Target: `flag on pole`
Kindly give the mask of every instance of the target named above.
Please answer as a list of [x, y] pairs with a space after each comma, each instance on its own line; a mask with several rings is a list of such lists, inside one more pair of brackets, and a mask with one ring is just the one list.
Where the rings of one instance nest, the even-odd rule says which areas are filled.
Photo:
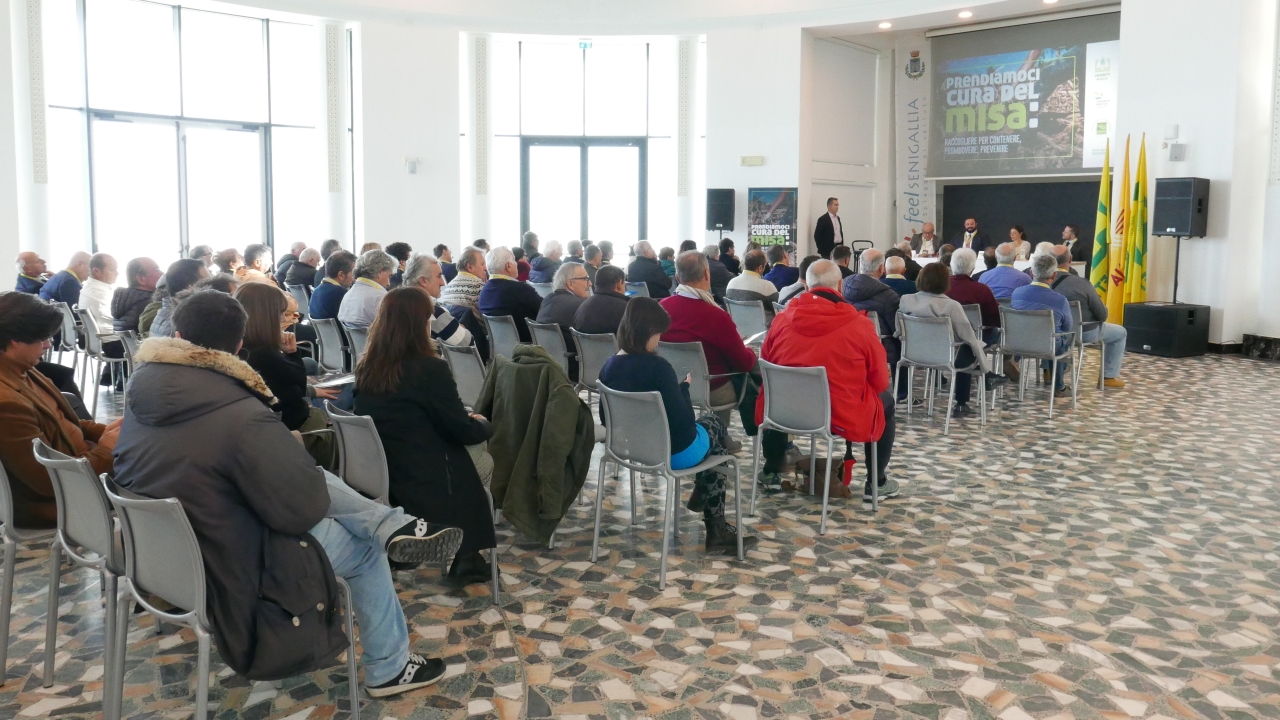
[[1148, 237], [1147, 175], [1146, 164], [1145, 133], [1140, 146], [1134, 189], [1127, 222], [1128, 238], [1126, 245], [1125, 274], [1126, 278], [1125, 293], [1125, 302], [1136, 303], [1146, 301], [1146, 280], [1147, 272], [1146, 261]]
[[1123, 171], [1118, 189], [1118, 203], [1116, 207], [1116, 217], [1109, 257], [1115, 260], [1109, 263], [1109, 282], [1107, 290], [1106, 303], [1108, 310], [1108, 323], [1123, 324], [1123, 316], [1125, 277], [1127, 226], [1128, 208], [1130, 193], [1129, 185], [1130, 181], [1129, 152], [1130, 138], [1126, 137], [1125, 153]]
[[1109, 265], [1108, 260], [1110, 247], [1111, 213], [1111, 173], [1109, 155], [1109, 141], [1108, 139], [1100, 184], [1097, 212], [1096, 227], [1091, 263], [1090, 280], [1105, 304], [1109, 282]]

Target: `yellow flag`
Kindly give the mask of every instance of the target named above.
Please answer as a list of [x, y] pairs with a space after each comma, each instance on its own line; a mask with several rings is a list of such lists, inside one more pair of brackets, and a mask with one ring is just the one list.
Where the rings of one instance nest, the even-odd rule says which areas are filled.
[[1109, 264], [1109, 281], [1106, 298], [1106, 304], [1108, 308], [1108, 323], [1123, 324], [1124, 304], [1125, 271], [1128, 207], [1130, 193], [1129, 184], [1130, 180], [1129, 153], [1130, 138], [1126, 137], [1125, 153], [1123, 171], [1118, 190], [1118, 203], [1116, 207], [1116, 217], [1113, 237], [1109, 256], [1116, 261]]
[[1101, 298], [1106, 301], [1109, 282], [1109, 255], [1111, 216], [1111, 174], [1108, 139], [1100, 184], [1093, 252], [1091, 260], [1090, 280]]
[[1140, 146], [1134, 189], [1129, 211], [1127, 249], [1125, 264], [1126, 270], [1125, 301], [1131, 303], [1146, 302], [1146, 264], [1148, 236], [1147, 172], [1146, 168], [1145, 133]]

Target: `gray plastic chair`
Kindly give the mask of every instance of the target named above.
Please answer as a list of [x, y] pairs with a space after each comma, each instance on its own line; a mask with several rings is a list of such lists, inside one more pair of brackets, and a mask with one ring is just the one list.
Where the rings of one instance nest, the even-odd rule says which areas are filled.
[[141, 341], [136, 331], [128, 330], [117, 333], [123, 346], [125, 357], [127, 361], [127, 367], [130, 373], [135, 369], [135, 357], [140, 347]]
[[625, 292], [628, 296], [643, 297], [651, 297], [647, 284], [644, 282], [629, 282], [625, 282]]
[[710, 382], [715, 379], [734, 377], [745, 373], [709, 374], [704, 348], [700, 342], [675, 343], [659, 342], [657, 354], [667, 360], [675, 371], [676, 378], [682, 380], [686, 374], [690, 375], [690, 398], [693, 405], [708, 412], [731, 410], [740, 404], [746, 389], [745, 381], [733, 403], [713, 407], [710, 402]]
[[541, 297], [545, 298], [546, 297], [554, 292], [554, 286], [550, 283], [540, 283], [528, 282], [527, 284], [535, 289]]
[[[1056, 332], [1055, 318], [1052, 310], [1017, 310], [1002, 305], [1000, 309], [1002, 326], [1000, 348], [1003, 355], [1020, 357], [1023, 367], [1019, 383], [1019, 400], [1024, 400], [1026, 383], [1033, 375], [1025, 369], [1026, 363], [1038, 360], [1049, 360], [1052, 368], [1049, 398], [1049, 419], [1053, 417], [1055, 395], [1053, 389], [1056, 385], [1058, 370], [1057, 361], [1069, 358], [1074, 354], [1072, 344], [1075, 333], [1071, 332], [1062, 333]], [[1077, 403], [1077, 384], [1072, 384], [1073, 410]], [[1065, 349], [1058, 353], [1057, 347], [1059, 339], [1067, 340]]]
[[388, 505], [389, 479], [386, 455], [375, 425], [371, 417], [358, 415], [342, 410], [326, 399], [324, 408], [331, 422], [338, 448], [337, 474], [351, 488], [383, 505]]
[[509, 360], [513, 358], [515, 347], [523, 343], [520, 337], [518, 329], [513, 316], [494, 316], [482, 315], [489, 334], [491, 362], [494, 357], [501, 356]]
[[[6, 677], [9, 636], [17, 545], [28, 546], [49, 541], [51, 552], [57, 548], [56, 529], [30, 529], [17, 527], [14, 522], [14, 506], [11, 488], [7, 474], [0, 464], [0, 538], [4, 546], [4, 569], [3, 579], [0, 583], [0, 685], [4, 684]], [[44, 687], [51, 687], [53, 653], [46, 653]], [[56, 603], [53, 612], [46, 616], [55, 618], [53, 625], [56, 631]]]
[[302, 318], [306, 319], [309, 318], [309, 311], [310, 293], [305, 285], [298, 285], [285, 285], [286, 289], [294, 299], [298, 305], [298, 311]]
[[75, 313], [67, 303], [57, 303], [58, 308], [62, 314], [62, 322], [59, 341], [58, 345], [52, 349], [58, 353], [57, 363], [61, 364], [63, 352], [71, 352], [73, 361], [73, 377], [78, 367], [79, 357], [81, 353], [77, 340], [81, 331], [78, 320]]
[[878, 312], [874, 310], [865, 311], [867, 316], [872, 322], [875, 328], [877, 336], [883, 340], [886, 336], [883, 331]]
[[786, 305], [776, 302], [772, 303], [775, 315], [782, 313], [786, 309]]
[[586, 390], [588, 394], [588, 402], [590, 402], [591, 393], [596, 392], [599, 373], [607, 360], [618, 352], [616, 335], [612, 333], [598, 334], [586, 334], [571, 328], [579, 362], [579, 377], [577, 390]]
[[[964, 373], [976, 376], [980, 415], [980, 424], [986, 425], [986, 376], [978, 357], [971, 366], [960, 368], [955, 366], [957, 351], [964, 343], [956, 341], [950, 318], [946, 317], [915, 317], [901, 313], [897, 314], [898, 334], [901, 339], [901, 353], [897, 368], [907, 367], [907, 398], [913, 398], [914, 369], [921, 368], [926, 370], [926, 377], [929, 414], [932, 414], [935, 385], [933, 378], [937, 375], [949, 377], [946, 416], [944, 422], [944, 435], [949, 435], [949, 423], [954, 404], [955, 380], [958, 374]], [[894, 372], [894, 392], [896, 397], [900, 380], [900, 373]], [[911, 414], [911, 402], [906, 410]]]
[[1084, 353], [1087, 348], [1096, 348], [1099, 352], [1098, 390], [1104, 391], [1105, 355], [1106, 349], [1100, 332], [1094, 341], [1085, 341], [1083, 337], [1084, 333], [1100, 328], [1104, 323], [1096, 321], [1086, 323], [1082, 321], [1083, 316], [1081, 302], [1073, 300], [1069, 302], [1072, 312], [1073, 329], [1075, 350], [1074, 385], [1079, 386], [1084, 357]]
[[345, 353], [348, 349], [344, 333], [338, 321], [332, 318], [326, 319], [313, 319], [310, 324], [315, 328], [319, 346], [317, 362], [323, 372], [342, 372], [347, 366], [345, 360]]
[[477, 349], [472, 346], [457, 346], [442, 344], [443, 356], [449, 365], [463, 403], [468, 408], [474, 408], [483, 390], [486, 377], [486, 369]]
[[[103, 366], [106, 365], [110, 370], [113, 386], [118, 372], [124, 373], [125, 366], [129, 361], [126, 357], [114, 358], [106, 356], [103, 350], [102, 332], [96, 320], [87, 309], [77, 309], [84, 331], [86, 359], [84, 370], [88, 373], [92, 372], [92, 377], [86, 380], [82, 377], [81, 388], [87, 388], [86, 381], [93, 386], [93, 399], [91, 411], [95, 418], [100, 388], [100, 378]], [[90, 370], [91, 364], [88, 359], [95, 361], [96, 365]]]
[[967, 318], [977, 337], [982, 338], [984, 328], [982, 324], [981, 311], [981, 306], [977, 304], [966, 304], [961, 306], [964, 311]]
[[729, 314], [734, 322], [740, 337], [747, 338], [765, 333], [768, 328], [768, 321], [765, 313], [763, 301], [759, 300], [736, 300], [729, 298], [725, 298], [725, 304]]
[[[117, 545], [111, 505], [89, 462], [82, 458], [73, 458], [53, 450], [36, 437], [32, 442], [35, 459], [48, 471], [55, 497], [57, 521], [56, 533], [51, 544], [49, 586], [47, 600], [45, 651], [43, 685], [49, 688], [53, 683], [53, 668], [56, 651], [58, 608], [62, 552], [77, 565], [95, 570], [103, 575], [103, 585], [106, 598], [106, 614], [104, 620], [104, 648], [111, 647], [115, 623], [118, 578], [124, 573], [124, 560], [121, 548]], [[104, 687], [110, 686], [112, 676], [117, 670], [108, 659], [105, 663]]]
[[741, 523], [741, 476], [737, 458], [730, 455], [712, 455], [690, 468], [674, 471], [670, 466], [671, 455], [669, 426], [660, 393], [655, 391], [636, 393], [614, 391], [602, 383], [597, 383], [606, 425], [605, 452], [600, 461], [598, 478], [601, 484], [596, 494], [596, 509], [591, 561], [597, 562], [604, 494], [602, 490], [605, 462], [613, 462], [634, 472], [656, 475], [666, 479], [667, 487], [662, 524], [663, 535], [660, 566], [659, 589], [665, 589], [669, 540], [672, 533], [679, 534], [679, 480], [720, 465], [728, 465], [733, 468], [735, 483], [735, 521], [739, 527], [737, 554], [739, 560], [745, 560]]
[[[184, 625], [192, 629], [197, 637], [196, 700], [195, 719], [207, 719], [210, 652], [212, 630], [207, 611], [205, 569], [198, 541], [182, 506], [177, 498], [147, 499], [120, 489], [104, 474], [100, 478], [120, 522], [125, 558], [125, 573], [121, 585], [125, 591], [117, 605], [116, 631], [109, 651], [115, 668], [124, 668], [132, 601], [136, 602], [160, 621]], [[359, 687], [351, 591], [344, 579], [336, 577], [341, 593], [349, 644], [346, 651], [351, 718], [358, 720], [360, 709]], [[108, 699], [112, 707], [103, 711], [108, 718], [119, 718], [122, 710], [123, 672], [112, 678], [114, 687], [104, 693], [104, 709]], [[157, 596], [177, 609], [172, 612], [159, 609], [152, 603]]]
[[569, 359], [575, 355], [569, 352], [564, 341], [564, 336], [560, 325], [555, 323], [538, 323], [531, 320], [526, 323], [530, 331], [533, 343], [545, 349], [558, 363], [564, 371], [567, 377], [570, 372]]
[[349, 340], [352, 364], [353, 368], [362, 356], [366, 346], [368, 337], [368, 328], [346, 327], [344, 329]]

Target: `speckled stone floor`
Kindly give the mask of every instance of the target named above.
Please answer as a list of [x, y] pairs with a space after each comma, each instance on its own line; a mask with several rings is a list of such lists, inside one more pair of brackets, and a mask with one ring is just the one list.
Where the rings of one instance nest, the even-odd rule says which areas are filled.
[[[827, 535], [817, 535], [819, 500], [788, 494], [765, 499], [746, 526], [762, 540], [745, 562], [704, 554], [700, 518], [681, 511], [682, 536], [670, 559], [668, 588], [657, 589], [658, 515], [664, 488], [647, 478], [639, 493], [641, 523], [631, 528], [627, 484], [606, 478], [606, 518], [600, 563], [590, 563], [591, 505], [573, 508], [552, 551], [506, 532], [501, 535], [502, 606], [493, 607], [487, 587], [446, 588], [434, 569], [396, 575], [417, 651], [446, 658], [450, 676], [436, 687], [386, 702], [363, 701], [366, 718], [856, 718], [860, 720], [1128, 720], [1280, 718], [1280, 499], [1274, 486], [1280, 477], [1280, 365], [1235, 356], [1170, 360], [1130, 354], [1125, 360], [1126, 389], [1102, 394], [1085, 384], [1077, 411], [1065, 405], [1050, 422], [1044, 388], [1006, 402], [983, 429], [975, 418], [956, 423], [943, 438], [940, 417], [902, 416], [891, 473], [905, 489], [875, 515], [858, 501], [834, 501]], [[55, 687], [40, 688], [47, 554], [39, 548], [19, 555], [7, 683], [0, 690], [0, 717], [89, 717], [100, 713], [102, 614], [97, 576], [79, 570], [64, 573]], [[150, 618], [131, 626], [125, 708], [127, 717], [188, 717], [193, 709], [194, 636], [172, 628], [155, 637]], [[327, 718], [347, 715], [346, 674], [341, 666], [273, 686], [236, 678], [214, 658], [211, 703], [218, 718]]]

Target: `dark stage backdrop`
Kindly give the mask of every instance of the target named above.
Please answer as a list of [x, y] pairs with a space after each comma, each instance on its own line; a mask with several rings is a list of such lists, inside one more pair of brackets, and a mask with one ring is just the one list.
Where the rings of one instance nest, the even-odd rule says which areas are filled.
[[1064, 226], [1073, 223], [1081, 228], [1080, 238], [1093, 238], [1096, 223], [1099, 180], [1080, 182], [984, 184], [978, 185], [949, 185], [944, 187], [943, 210], [944, 223], [943, 236], [949, 243], [956, 234], [963, 232], [964, 219], [975, 216], [980, 227], [997, 243], [1008, 241], [1010, 228], [1015, 224], [1024, 226], [1032, 246], [1041, 241], [1061, 242], [1061, 233]]

